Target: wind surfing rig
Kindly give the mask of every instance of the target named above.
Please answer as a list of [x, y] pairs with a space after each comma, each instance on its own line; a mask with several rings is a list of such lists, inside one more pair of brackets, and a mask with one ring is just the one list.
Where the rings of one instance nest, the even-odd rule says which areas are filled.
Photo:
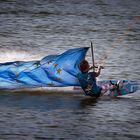
[[[90, 45], [91, 51], [92, 63], [93, 67], [93, 71], [95, 71], [96, 66], [95, 65], [94, 54], [93, 43], [91, 41], [91, 47]], [[74, 86], [73, 89], [75, 91], [82, 91], [82, 88], [79, 86]]]
[[93, 43], [91, 41], [91, 51], [92, 61], [93, 67], [93, 71], [95, 71], [95, 68], [94, 61], [95, 63], [94, 58], [94, 54], [93, 47]]

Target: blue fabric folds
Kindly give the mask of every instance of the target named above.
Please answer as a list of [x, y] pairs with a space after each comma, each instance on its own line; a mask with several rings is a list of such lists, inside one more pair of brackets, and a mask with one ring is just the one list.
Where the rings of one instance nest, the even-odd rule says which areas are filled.
[[5, 63], [0, 63], [0, 89], [15, 89], [24, 88], [43, 87], [53, 87], [72, 86], [79, 86], [79, 82], [77, 78], [77, 74], [79, 73], [79, 69], [78, 67], [81, 60], [85, 58], [86, 53], [88, 49], [87, 47], [83, 48], [79, 48], [71, 49], [59, 55], [50, 55], [43, 58], [42, 60], [38, 61], [30, 61], [26, 62], [22, 61], [9, 62]]

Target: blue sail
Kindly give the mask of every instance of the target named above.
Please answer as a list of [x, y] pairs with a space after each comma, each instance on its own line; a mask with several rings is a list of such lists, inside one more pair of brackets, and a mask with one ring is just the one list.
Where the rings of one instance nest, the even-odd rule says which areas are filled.
[[0, 89], [13, 89], [39, 87], [53, 87], [72, 86], [78, 86], [79, 84], [77, 77], [78, 72], [79, 74], [79, 69], [78, 67], [81, 60], [85, 58], [86, 53], [88, 50], [87, 46], [84, 48], [80, 48], [70, 49], [63, 53], [59, 55], [49, 55], [43, 58], [42, 60], [38, 61], [30, 61], [26, 62], [22, 61], [9, 62], [5, 63], [0, 63]]

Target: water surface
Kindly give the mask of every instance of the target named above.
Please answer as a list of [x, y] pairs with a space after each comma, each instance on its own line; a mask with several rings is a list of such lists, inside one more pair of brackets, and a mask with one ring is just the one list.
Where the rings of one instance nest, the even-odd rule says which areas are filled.
[[[40, 59], [47, 55], [54, 54], [58, 54], [63, 52], [70, 48], [83, 47], [91, 46], [90, 45], [91, 40], [94, 45], [95, 62], [105, 66], [99, 79], [124, 79], [137, 80], [140, 84], [140, 67], [139, 63], [140, 57], [140, 9], [140, 0], [118, 0], [114, 1], [110, 0], [41, 0], [0, 0], [0, 62], [3, 62], [19, 60], [35, 60]], [[55, 94], [41, 93], [36, 94], [24, 93], [0, 92], [0, 139], [5, 140], [13, 140], [17, 139], [22, 140], [50, 140], [57, 139], [61, 140], [65, 139], [76, 140], [94, 140], [92, 139], [101, 140], [101, 139], [108, 140], [140, 140], [140, 111], [140, 91], [138, 90], [137, 92], [128, 96], [120, 98], [103, 98], [96, 100], [92, 98], [88, 98], [82, 95], [54, 93]], [[86, 58], [91, 62], [91, 54], [89, 50]]]

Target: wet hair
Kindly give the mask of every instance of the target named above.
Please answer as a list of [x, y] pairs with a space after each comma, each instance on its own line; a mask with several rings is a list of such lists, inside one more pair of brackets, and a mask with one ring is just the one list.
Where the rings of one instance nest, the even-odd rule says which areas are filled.
[[83, 59], [80, 63], [79, 68], [82, 72], [84, 72], [88, 71], [89, 65], [88, 61], [84, 59], [84, 61]]

